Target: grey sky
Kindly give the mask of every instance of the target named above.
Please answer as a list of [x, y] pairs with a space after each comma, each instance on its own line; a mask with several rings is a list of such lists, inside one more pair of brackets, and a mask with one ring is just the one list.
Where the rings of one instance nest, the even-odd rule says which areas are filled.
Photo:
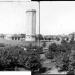
[[56, 35], [59, 34], [67, 34], [73, 32], [75, 32], [75, 1], [66, 1], [68, 2], [64, 1], [66, 2], [62, 1], [54, 1], [56, 2], [52, 1], [50, 2], [41, 2], [40, 7], [41, 5], [41, 10], [40, 8], [41, 12], [40, 10], [41, 16], [41, 27], [40, 31], [41, 29], [41, 34], [45, 34], [43, 35], [50, 34]]
[[[48, 1], [50, 2], [46, 1], [48, 2], [44, 1], [46, 2], [41, 2], [40, 7], [41, 7], [40, 10], [40, 25], [41, 29], [40, 27], [41, 34], [48, 35], [46, 34], [51, 34], [55, 35], [60, 34], [67, 34], [73, 32], [75, 32], [75, 3], [73, 0], [72, 2], [70, 1], [65, 2], [63, 1], [59, 2], [61, 1], [50, 1], [52, 2]], [[11, 34], [12, 33], [26, 33], [27, 29], [26, 31], [26, 13], [25, 13], [27, 9], [35, 8], [37, 12], [36, 15], [37, 16], [36, 21], [36, 26], [37, 32], [38, 34], [39, 18], [38, 20], [39, 16], [38, 2], [0, 2], [0, 33], [7, 33]], [[10, 1], [26, 1], [24, 0], [7, 0]], [[0, 0], [1, 1], [8, 1], [6, 0]]]
[[[26, 25], [27, 27], [26, 23], [27, 25], [26, 21], [27, 23], [26, 18], [26, 11], [30, 9], [36, 9], [36, 15], [37, 17], [36, 18], [37, 22], [36, 20], [37, 31], [38, 33], [38, 27], [39, 21], [38, 17], [39, 18], [38, 14], [39, 10], [38, 7], [38, 3], [36, 2], [30, 2], [22, 0], [8, 0], [9, 1], [25, 1], [23, 2], [0, 2], [0, 33], [10, 34], [17, 33], [27, 33], [27, 30]], [[6, 1], [8, 1], [6, 0], [4, 0]], [[3, 0], [0, 0], [1, 1]]]

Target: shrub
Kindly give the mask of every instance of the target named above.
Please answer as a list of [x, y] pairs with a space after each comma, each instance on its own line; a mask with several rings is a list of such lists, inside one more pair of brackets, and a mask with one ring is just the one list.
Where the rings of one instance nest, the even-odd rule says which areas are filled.
[[40, 60], [36, 57], [36, 56], [32, 55], [28, 57], [28, 59], [25, 64], [25, 67], [32, 71], [39, 70], [37, 69], [41, 68]]
[[43, 47], [36, 46], [32, 46], [29, 50], [29, 48], [27, 48], [27, 52], [31, 54], [35, 53], [33, 54], [39, 54], [43, 53]]
[[65, 42], [60, 45], [54, 43], [49, 46], [49, 51], [46, 55], [47, 58], [50, 59], [54, 59], [55, 61], [56, 68], [57, 67], [61, 68], [60, 69], [60, 71], [68, 71], [69, 70], [69, 66], [70, 60], [69, 61], [71, 51], [71, 47], [69, 43]]
[[23, 63], [26, 58], [25, 59], [26, 56], [24, 50], [20, 49], [22, 48], [10, 47], [12, 48], [4, 48], [0, 50], [0, 65], [5, 68], [10, 67], [8, 68], [13, 67], [14, 68], [16, 66], [23, 66]]
[[0, 43], [0, 47], [5, 47], [5, 44], [4, 43]]
[[45, 47], [46, 47], [46, 42], [43, 42], [42, 46]]
[[68, 70], [68, 75], [70, 73], [71, 75], [71, 73], [74, 74], [75, 74], [75, 51], [73, 50], [72, 49], [69, 57], [69, 61]]
[[45, 53], [46, 58], [49, 59], [53, 59], [54, 57], [54, 55], [50, 52], [46, 52], [48, 53]]
[[24, 68], [28, 70], [33, 70], [37, 69], [41, 67], [39, 55], [34, 53], [34, 52], [31, 54], [25, 52], [27, 51], [25, 51], [20, 47], [16, 46], [14, 47], [9, 47], [1, 48], [0, 51], [0, 70], [15, 70], [15, 67], [20, 67]]
[[[69, 58], [67, 54], [65, 54], [61, 57], [63, 57], [61, 61], [62, 63], [62, 65], [60, 64], [61, 65], [60, 70], [61, 71], [68, 71], [69, 62]], [[60, 61], [59, 60], [59, 62], [60, 62]]]
[[56, 44], [57, 43], [53, 43], [49, 46], [49, 50], [47, 54], [46, 55], [47, 58], [49, 59], [53, 59], [53, 58], [58, 56], [59, 55], [61, 50], [61, 46]]

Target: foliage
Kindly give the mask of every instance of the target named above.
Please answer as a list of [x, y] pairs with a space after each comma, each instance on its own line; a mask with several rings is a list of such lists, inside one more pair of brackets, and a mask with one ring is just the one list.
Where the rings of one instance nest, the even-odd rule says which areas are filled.
[[45, 54], [46, 58], [49, 59], [53, 59], [54, 58], [54, 54], [53, 56], [52, 52], [48, 52], [46, 53]]
[[44, 39], [42, 35], [40, 34], [39, 34], [35, 36], [35, 39], [38, 40], [43, 40]]
[[48, 59], [53, 59], [53, 58], [58, 56], [59, 55], [61, 50], [63, 49], [61, 48], [62, 46], [55, 44], [57, 43], [53, 43], [49, 46], [49, 50], [46, 56]]
[[4, 43], [0, 43], [0, 47], [5, 47], [5, 44]]
[[34, 56], [29, 56], [27, 62], [25, 64], [26, 68], [28, 68], [30, 70], [34, 71], [39, 69], [40, 67], [41, 69], [41, 65], [39, 61], [40, 61], [37, 57], [33, 55]]
[[[60, 60], [59, 62], [59, 64], [56, 65], [59, 65], [60, 64], [59, 68], [60, 67], [60, 70], [59, 71], [68, 71], [68, 66], [69, 66], [69, 58], [68, 55], [66, 53], [63, 55], [61, 60], [59, 59]], [[60, 63], [61, 62], [61, 63]], [[61, 64], [62, 64], [62, 65]]]
[[31, 46], [27, 47], [27, 53], [34, 54], [32, 53], [36, 54], [40, 54], [43, 53], [43, 47], [35, 46], [29, 45]]
[[[74, 57], [75, 59], [74, 55], [70, 55], [72, 52], [71, 53], [72, 49], [72, 46], [70, 45], [71, 44], [65, 41], [63, 41], [61, 45], [55, 44], [57, 43], [53, 43], [49, 46], [49, 50], [47, 54], [46, 55], [47, 58], [50, 59], [54, 59], [55, 61], [56, 68], [57, 67], [61, 68], [60, 69], [60, 71], [70, 71], [69, 68], [72, 69], [70, 68], [74, 69], [74, 65], [73, 65], [70, 63], [75, 63], [75, 61]], [[70, 57], [72, 57], [71, 61], [70, 58]], [[73, 52], [73, 53], [74, 53], [75, 52]]]
[[75, 44], [74, 38], [74, 34], [72, 34], [72, 38], [71, 38], [70, 42], [71, 46], [73, 44]]
[[[68, 75], [69, 73], [75, 74], [75, 47], [74, 46], [75, 46], [74, 42], [73, 42], [74, 40], [72, 40], [72, 42], [69, 43], [67, 41], [64, 40], [62, 41], [60, 48], [61, 51], [60, 51], [60, 54], [58, 55], [58, 57], [56, 57], [57, 58], [57, 61], [56, 61], [56, 66], [59, 66], [60, 67], [60, 71], [68, 71]], [[61, 57], [60, 56], [61, 56]], [[59, 63], [59, 64], [58, 64]], [[60, 65], [60, 66], [59, 66]]]
[[[41, 65], [40, 62], [39, 57], [38, 59], [38, 54], [36, 55], [26, 53], [21, 47], [20, 47], [14, 46], [16, 47], [9, 47], [1, 48], [0, 51], [0, 70], [15, 70], [15, 67], [22, 67], [29, 70], [32, 70], [39, 68], [39, 67], [36, 68], [35, 66], [37, 66]], [[41, 67], [42, 66], [40, 66], [40, 67]]]
[[46, 47], [46, 42], [43, 42], [42, 46], [45, 47]]

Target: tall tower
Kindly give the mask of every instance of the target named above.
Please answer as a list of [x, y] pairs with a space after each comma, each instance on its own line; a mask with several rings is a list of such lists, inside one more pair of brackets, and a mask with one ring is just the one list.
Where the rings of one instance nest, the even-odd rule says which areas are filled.
[[36, 29], [36, 10], [34, 9], [30, 10], [28, 10], [26, 11], [27, 21], [27, 25], [26, 23], [27, 27], [27, 32], [26, 37], [26, 41], [35, 41]]

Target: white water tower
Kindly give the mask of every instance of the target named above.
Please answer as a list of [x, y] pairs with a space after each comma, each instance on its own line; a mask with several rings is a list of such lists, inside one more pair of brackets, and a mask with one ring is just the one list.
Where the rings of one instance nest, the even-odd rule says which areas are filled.
[[27, 25], [26, 23], [27, 27], [26, 40], [27, 41], [35, 41], [36, 29], [36, 10], [34, 9], [30, 9], [32, 10], [28, 10], [26, 11], [27, 21]]

